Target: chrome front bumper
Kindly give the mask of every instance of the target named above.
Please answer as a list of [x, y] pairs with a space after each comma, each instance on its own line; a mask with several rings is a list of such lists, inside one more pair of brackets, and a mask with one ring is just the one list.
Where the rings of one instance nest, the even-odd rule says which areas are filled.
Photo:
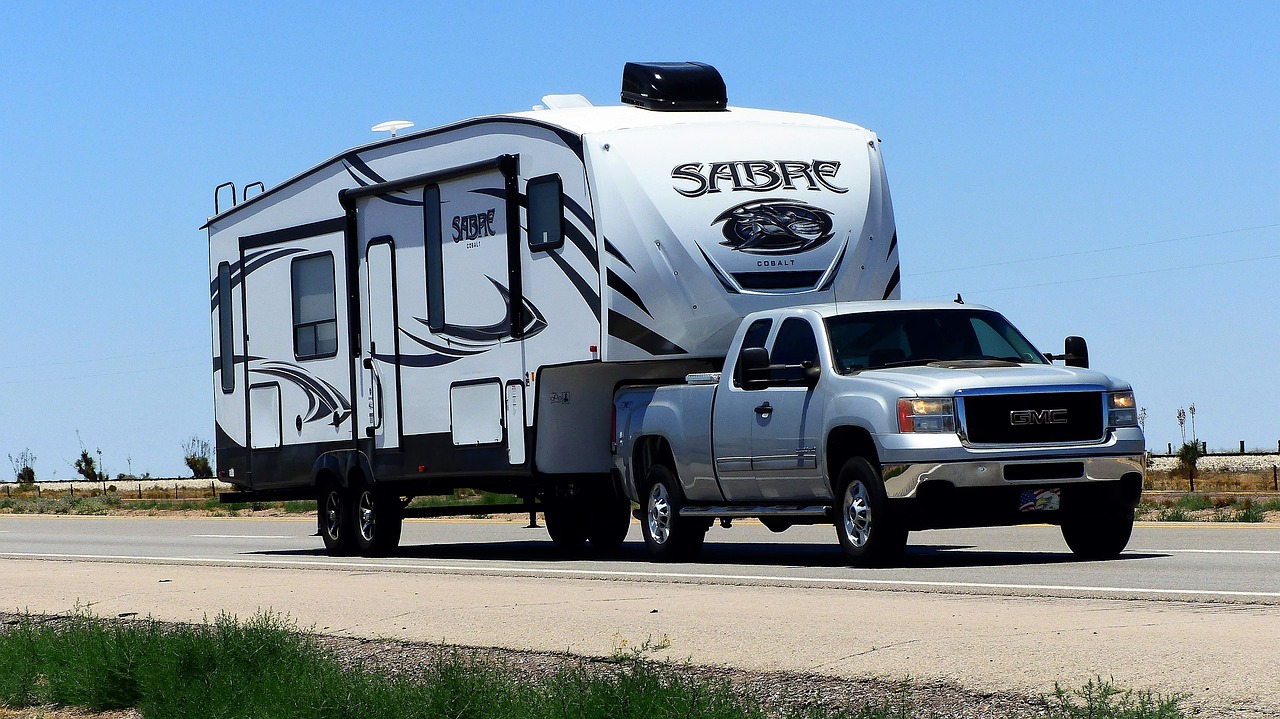
[[[929, 482], [944, 482], [957, 488], [980, 487], [1011, 487], [1048, 484], [1061, 485], [1086, 484], [1092, 482], [1117, 481], [1126, 475], [1135, 473], [1144, 474], [1144, 459], [1142, 455], [1127, 456], [1064, 458], [1038, 460], [1028, 459], [986, 460], [908, 464], [885, 464], [882, 468], [882, 475], [888, 498], [914, 498], [920, 487]], [[1081, 463], [1083, 471], [1077, 476], [1053, 476], [1056, 472], [1047, 470], [1044, 477], [1037, 476], [1037, 467], [1053, 470], [1070, 463]], [[1010, 467], [1017, 467], [1011, 474], [1028, 478], [1014, 480], [1006, 479], [1006, 470]]]

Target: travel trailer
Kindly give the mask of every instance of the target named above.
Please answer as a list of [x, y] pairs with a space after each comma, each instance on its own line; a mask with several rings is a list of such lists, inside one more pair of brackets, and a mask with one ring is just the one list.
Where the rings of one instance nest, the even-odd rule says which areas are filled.
[[898, 298], [898, 241], [877, 136], [858, 125], [817, 116], [728, 106], [720, 73], [700, 63], [627, 63], [619, 106], [593, 106], [579, 95], [551, 95], [532, 111], [482, 117], [380, 140], [345, 152], [261, 193], [219, 209], [208, 222], [217, 467], [220, 478], [238, 487], [223, 500], [316, 499], [320, 534], [331, 553], [383, 554], [397, 545], [404, 516], [494, 511], [493, 506], [428, 511], [406, 509], [411, 498], [469, 488], [511, 493], [525, 502], [504, 509], [542, 511], [552, 539], [564, 546], [620, 544], [631, 520], [631, 505], [615, 474], [611, 417], [618, 386], [681, 380], [690, 373], [719, 371], [742, 318], [751, 312], [805, 304]]

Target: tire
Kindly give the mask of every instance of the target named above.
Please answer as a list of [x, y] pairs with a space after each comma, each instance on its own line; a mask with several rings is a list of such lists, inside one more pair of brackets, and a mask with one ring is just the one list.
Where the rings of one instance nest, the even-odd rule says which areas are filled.
[[398, 546], [402, 531], [403, 512], [399, 497], [379, 490], [364, 484], [358, 488], [350, 517], [351, 534], [357, 551], [361, 556], [382, 556], [392, 553]]
[[683, 503], [683, 498], [676, 476], [667, 466], [653, 465], [646, 474], [645, 483], [642, 529], [646, 546], [653, 561], [688, 561], [696, 558], [701, 550], [709, 524], [678, 515]]
[[586, 536], [594, 550], [601, 552], [614, 552], [620, 549], [629, 531], [632, 517], [632, 509], [630, 500], [614, 496], [609, 492], [600, 494], [593, 503], [586, 518]]
[[882, 481], [871, 464], [864, 458], [856, 457], [847, 461], [840, 472], [837, 511], [835, 526], [844, 555], [849, 564], [856, 566], [883, 566], [898, 561], [904, 552], [909, 534], [900, 518], [894, 516], [886, 495]]
[[351, 554], [355, 548], [352, 529], [353, 524], [349, 517], [351, 513], [351, 499], [348, 491], [335, 482], [329, 482], [322, 486], [317, 502], [318, 508], [318, 532], [322, 539], [327, 552], [332, 556], [345, 556]]
[[1069, 547], [1075, 555], [1083, 559], [1109, 559], [1117, 557], [1125, 548], [1131, 536], [1134, 519], [1134, 510], [1126, 509], [1119, 512], [1099, 515], [1094, 515], [1065, 520], [1061, 527], [1063, 537]]
[[553, 498], [544, 510], [544, 520], [549, 536], [557, 548], [566, 552], [580, 552], [587, 539], [587, 529], [583, 521], [583, 517], [570, 495], [566, 493]]

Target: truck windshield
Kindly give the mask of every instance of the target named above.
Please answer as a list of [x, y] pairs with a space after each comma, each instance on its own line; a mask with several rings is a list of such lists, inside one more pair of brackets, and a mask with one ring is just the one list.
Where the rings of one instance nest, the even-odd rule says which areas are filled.
[[837, 369], [842, 373], [886, 367], [921, 365], [939, 362], [972, 362], [1046, 364], [1048, 360], [1000, 314], [986, 310], [909, 310], [863, 313], [830, 317], [825, 322]]

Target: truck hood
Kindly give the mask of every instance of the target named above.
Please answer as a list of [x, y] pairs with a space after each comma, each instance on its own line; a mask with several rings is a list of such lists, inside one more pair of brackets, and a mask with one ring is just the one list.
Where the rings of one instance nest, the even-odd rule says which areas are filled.
[[867, 370], [839, 378], [844, 381], [860, 383], [870, 382], [896, 386], [908, 394], [929, 397], [949, 397], [961, 390], [1010, 387], [1051, 388], [1055, 386], [1086, 385], [1100, 386], [1111, 391], [1130, 390], [1129, 384], [1097, 371], [1056, 365], [1023, 364], [1019, 365], [967, 365], [941, 363], [932, 365]]

